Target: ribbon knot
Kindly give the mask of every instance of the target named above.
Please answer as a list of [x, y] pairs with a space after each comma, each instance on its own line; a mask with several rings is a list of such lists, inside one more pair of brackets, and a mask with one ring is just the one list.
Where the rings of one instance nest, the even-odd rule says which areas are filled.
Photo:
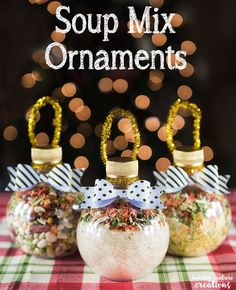
[[56, 189], [67, 192], [76, 192], [80, 191], [81, 187], [81, 179], [85, 170], [79, 169], [72, 169], [69, 164], [60, 164], [54, 167], [52, 170], [45, 174], [40, 173], [33, 168], [29, 165], [25, 164], [18, 164], [17, 167], [9, 167], [7, 168], [10, 177], [10, 181], [7, 186], [5, 190], [8, 191], [26, 190], [31, 188], [41, 182], [49, 184]]
[[205, 167], [200, 171], [197, 171], [193, 176], [189, 176], [183, 169], [179, 167], [171, 166], [168, 168], [167, 172], [156, 172], [158, 171], [153, 172], [155, 177], [157, 181], [157, 185], [161, 187], [165, 193], [171, 193], [180, 191], [189, 185], [196, 185], [203, 190], [207, 192], [211, 192], [228, 194], [229, 190], [227, 186], [227, 183], [231, 175], [219, 175], [218, 170], [218, 165], [209, 165]]
[[115, 189], [113, 185], [109, 181], [102, 179], [96, 179], [94, 187], [82, 187], [81, 190], [85, 197], [83, 202], [79, 206], [79, 208], [97, 208], [104, 207], [112, 203], [118, 198], [125, 198], [129, 202], [136, 207], [143, 209], [150, 209], [163, 208], [163, 205], [160, 199], [160, 196], [162, 192], [161, 188], [157, 186], [151, 186], [150, 182], [143, 180], [138, 181], [129, 186], [128, 189]]

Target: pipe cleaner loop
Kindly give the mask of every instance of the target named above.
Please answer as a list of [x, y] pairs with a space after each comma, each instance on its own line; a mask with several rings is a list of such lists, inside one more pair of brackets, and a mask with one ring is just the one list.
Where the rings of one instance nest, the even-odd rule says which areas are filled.
[[35, 130], [37, 114], [41, 108], [47, 105], [47, 104], [51, 105], [54, 110], [55, 114], [52, 124], [55, 127], [54, 132], [53, 138], [51, 146], [54, 148], [59, 146], [58, 145], [60, 140], [62, 121], [62, 109], [58, 102], [59, 101], [54, 100], [47, 96], [47, 97], [40, 98], [35, 104], [32, 109], [30, 115], [28, 123], [28, 134], [32, 147], [37, 147], [37, 143], [35, 134]]
[[195, 103], [192, 103], [178, 99], [171, 107], [170, 109], [166, 127], [167, 140], [166, 140], [168, 148], [172, 154], [175, 149], [175, 145], [173, 141], [173, 130], [174, 132], [172, 125], [181, 107], [182, 108], [191, 111], [194, 118], [193, 129], [194, 149], [198, 151], [201, 147], [200, 132], [200, 126], [201, 118], [202, 116], [201, 111]]
[[108, 160], [107, 151], [107, 141], [109, 140], [111, 133], [112, 124], [115, 118], [118, 117], [124, 117], [129, 119], [131, 124], [134, 135], [134, 143], [132, 153], [132, 157], [131, 155], [132, 160], [136, 160], [139, 147], [140, 147], [140, 132], [135, 118], [130, 111], [118, 108], [112, 110], [107, 117], [103, 125], [103, 127], [101, 137], [101, 142], [100, 151], [101, 159], [104, 165], [105, 165]]

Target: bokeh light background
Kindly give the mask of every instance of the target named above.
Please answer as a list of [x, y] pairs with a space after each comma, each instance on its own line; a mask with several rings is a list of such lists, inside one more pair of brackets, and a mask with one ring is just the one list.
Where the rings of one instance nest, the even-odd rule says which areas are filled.
[[[27, 122], [31, 108], [38, 98], [47, 95], [59, 100], [63, 108], [63, 123], [61, 143], [64, 154], [64, 161], [73, 164], [76, 168], [88, 167], [84, 180], [84, 184], [92, 184], [95, 178], [104, 176], [105, 172], [99, 156], [100, 136], [103, 122], [106, 116], [113, 107], [120, 107], [131, 110], [137, 118], [142, 136], [142, 145], [138, 153], [140, 161], [140, 176], [153, 180], [152, 170], [165, 170], [171, 163], [171, 158], [166, 145], [166, 120], [170, 106], [178, 97], [184, 100], [189, 100], [197, 103], [203, 111], [201, 138], [206, 160], [218, 164], [222, 173], [232, 173], [231, 186], [236, 186], [236, 158], [235, 149], [236, 123], [234, 119], [236, 109], [234, 64], [235, 56], [234, 46], [236, 25], [233, 13], [234, 2], [214, 1], [214, 5], [205, 1], [136, 0], [130, 1], [113, 0], [107, 1], [55, 1], [39, 0], [15, 1], [13, 6], [6, 1], [2, 2], [1, 15], [1, 45], [0, 49], [1, 65], [0, 100], [0, 171], [1, 189], [7, 181], [6, 166], [24, 162], [30, 162], [30, 145], [27, 134]], [[186, 50], [188, 64], [185, 70], [123, 71], [85, 71], [63, 69], [56, 71], [48, 68], [44, 60], [44, 50], [51, 41], [61, 42], [70, 50], [91, 49], [94, 53], [100, 49], [110, 50], [115, 49], [136, 51], [140, 49], [164, 49], [170, 45], [176, 50]], [[60, 4], [71, 6], [71, 15], [78, 13], [115, 13], [119, 16], [120, 26], [119, 31], [110, 37], [110, 43], [102, 43], [102, 36], [88, 34], [76, 35], [72, 31], [66, 35], [54, 32], [56, 21], [55, 10]], [[171, 23], [178, 33], [174, 34], [147, 35], [143, 33], [127, 34], [128, 22], [128, 5], [134, 5], [140, 17], [146, 4], [160, 8], [160, 12], [177, 13]], [[114, 122], [112, 138], [108, 142], [108, 156], [130, 156], [134, 139], [129, 121], [124, 117]], [[176, 145], [190, 145], [192, 141], [192, 118], [190, 112], [181, 110], [173, 123]], [[37, 124], [37, 142], [39, 146], [47, 146], [51, 140], [52, 130], [50, 124], [54, 112], [48, 107], [42, 109], [38, 115]], [[56, 49], [52, 52], [55, 58], [60, 59], [60, 52]]]

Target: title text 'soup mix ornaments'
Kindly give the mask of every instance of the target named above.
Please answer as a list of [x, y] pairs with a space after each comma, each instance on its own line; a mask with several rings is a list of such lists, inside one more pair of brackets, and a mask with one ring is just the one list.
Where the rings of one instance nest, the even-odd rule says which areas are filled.
[[[227, 235], [231, 221], [231, 210], [225, 194], [228, 193], [227, 182], [230, 176], [223, 176], [218, 174], [218, 168], [215, 164], [204, 167], [204, 153], [200, 146], [200, 129], [201, 111], [195, 104], [184, 101], [178, 100], [171, 108], [168, 119], [167, 128], [167, 144], [170, 150], [173, 154], [174, 166], [170, 166], [166, 172], [154, 172], [157, 179], [157, 185], [162, 186], [164, 191], [163, 197], [163, 201], [166, 206], [164, 212], [168, 220], [170, 229], [170, 242], [168, 252], [175, 255], [186, 256], [196, 256], [206, 254], [214, 250], [223, 242]], [[194, 139], [194, 147], [183, 146], [176, 149], [173, 140], [173, 129], [172, 124], [180, 108], [192, 111], [194, 119], [194, 129], [193, 133]]]
[[[97, 273], [109, 279], [119, 281], [124, 281], [138, 278], [149, 273], [162, 262], [167, 250], [169, 241], [169, 232], [168, 225], [164, 216], [161, 211], [162, 205], [160, 198], [160, 189], [156, 186], [152, 187], [148, 181], [142, 180], [138, 180], [138, 162], [136, 159], [137, 151], [140, 144], [140, 134], [134, 117], [130, 112], [120, 109], [115, 109], [108, 116], [104, 124], [103, 128], [101, 144], [101, 154], [102, 160], [106, 166], [106, 180], [96, 180], [95, 186], [81, 189], [85, 196], [85, 200], [77, 208], [83, 208], [77, 230], [77, 237], [78, 247], [82, 257], [88, 266], [89, 266]], [[116, 158], [108, 160], [106, 151], [107, 147], [106, 143], [110, 136], [112, 123], [115, 117], [127, 117], [131, 122], [135, 137], [135, 141], [132, 156], [132, 158]]]
[[[79, 192], [80, 186], [80, 179], [83, 172], [77, 169], [72, 169], [69, 164], [62, 164], [62, 148], [58, 146], [61, 130], [62, 111], [60, 105], [55, 101], [48, 97], [43, 97], [34, 105], [30, 115], [28, 127], [29, 131], [29, 136], [32, 146], [31, 152], [32, 160], [32, 166], [24, 164], [18, 164], [17, 168], [8, 167], [11, 180], [6, 190], [14, 191], [7, 207], [7, 219], [8, 225], [12, 239], [25, 253], [47, 258], [63, 257], [77, 251], [76, 238], [76, 228], [79, 218], [78, 213], [72, 209], [72, 203], [79, 202], [82, 198]], [[55, 129], [52, 145], [38, 149], [34, 132], [37, 113], [41, 108], [47, 104], [51, 105], [56, 113], [53, 122]]]

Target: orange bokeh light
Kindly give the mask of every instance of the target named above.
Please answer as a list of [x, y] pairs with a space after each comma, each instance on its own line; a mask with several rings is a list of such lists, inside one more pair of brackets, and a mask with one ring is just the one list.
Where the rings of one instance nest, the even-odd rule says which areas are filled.
[[161, 8], [159, 7], [163, 6], [164, 2], [164, 0], [149, 0], [149, 4], [154, 7]]
[[123, 150], [127, 148], [128, 144], [128, 142], [124, 136], [117, 136], [114, 141], [114, 144], [115, 148], [119, 150]]
[[61, 6], [61, 3], [58, 1], [52, 1], [47, 5], [47, 9], [49, 13], [54, 14], [56, 13], [56, 9], [60, 6]]
[[113, 83], [113, 87], [116, 92], [121, 94], [126, 92], [128, 88], [128, 82], [126, 80], [122, 79], [118, 79]]
[[32, 73], [28, 73], [24, 75], [23, 76], [21, 80], [21, 83], [23, 87], [27, 88], [31, 88], [36, 84], [36, 80], [33, 74]]
[[171, 164], [170, 160], [164, 157], [161, 158], [157, 160], [155, 165], [157, 170], [160, 171], [167, 171], [168, 168]]
[[132, 126], [129, 119], [127, 118], [122, 118], [118, 123], [118, 127], [121, 132], [126, 133], [132, 131]]
[[166, 126], [162, 126], [158, 131], [157, 135], [160, 140], [162, 141], [166, 141], [167, 137], [166, 132]]
[[151, 158], [152, 154], [152, 150], [149, 146], [145, 145], [143, 145], [139, 148], [138, 153], [138, 157], [142, 160], [147, 160]]
[[212, 148], [209, 147], [209, 146], [205, 146], [202, 148], [204, 151], [204, 159], [207, 163], [207, 161], [211, 161], [214, 157], [214, 153], [212, 149]]
[[80, 98], [73, 98], [69, 103], [69, 107], [72, 112], [76, 112], [78, 109], [79, 108], [84, 106], [84, 103], [82, 99]]
[[78, 110], [77, 108], [76, 112], [76, 116], [79, 120], [83, 121], [87, 121], [91, 116], [91, 111], [89, 107], [87, 106], [83, 106], [81, 110], [80, 109]]
[[157, 131], [160, 126], [160, 120], [156, 117], [150, 117], [146, 119], [145, 122], [145, 126], [148, 130], [152, 132]]
[[64, 41], [65, 37], [65, 34], [63, 33], [58, 32], [54, 31], [51, 33], [51, 39], [55, 42], [60, 42]]
[[73, 135], [72, 135], [70, 139], [70, 142], [71, 146], [78, 149], [83, 147], [85, 143], [85, 139], [83, 135], [81, 133], [77, 133]]
[[181, 98], [183, 100], [189, 100], [187, 99], [191, 98], [192, 94], [193, 94], [192, 90], [189, 86], [183, 85], [179, 87], [177, 91], [177, 93], [180, 99]]
[[192, 64], [188, 63], [187, 64], [187, 65], [185, 69], [181, 70], [179, 70], [180, 74], [184, 77], [188, 77], [192, 76], [194, 72], [194, 68]]
[[48, 145], [49, 143], [49, 137], [45, 132], [41, 132], [36, 135], [36, 140], [37, 146], [42, 147], [44, 147]]
[[183, 21], [183, 19], [181, 15], [176, 13], [173, 17], [171, 21], [172, 26], [174, 27], [178, 27], [182, 25]]
[[112, 79], [108, 78], [102, 78], [98, 83], [98, 87], [100, 91], [104, 93], [108, 93], [108, 92], [112, 91], [113, 87], [113, 83]]
[[86, 169], [89, 167], [89, 160], [84, 156], [79, 156], [75, 159], [74, 164], [75, 168]]
[[18, 132], [17, 134], [17, 129], [13, 126], [8, 126], [4, 129], [3, 134], [3, 136], [5, 140], [9, 141], [13, 141], [17, 138]]
[[183, 41], [181, 45], [181, 48], [182, 50], [187, 52], [187, 55], [191, 55], [195, 53], [197, 48], [194, 42], [187, 40], [185, 41]]
[[143, 110], [147, 109], [150, 105], [150, 100], [148, 96], [144, 95], [140, 95], [136, 97], [135, 102], [136, 107]]
[[121, 157], [131, 157], [132, 155], [132, 150], [127, 149], [125, 150], [121, 153]]
[[73, 83], [67, 83], [63, 85], [61, 89], [62, 94], [66, 97], [72, 97], [76, 94], [77, 90], [76, 85]]
[[175, 127], [172, 127], [177, 130], [181, 130], [185, 125], [185, 121], [183, 117], [179, 115], [177, 115], [173, 123]]
[[153, 34], [152, 36], [152, 40], [153, 44], [157, 46], [161, 46], [165, 45], [166, 41], [167, 43], [167, 38], [165, 34], [164, 33], [160, 33], [158, 34]]

